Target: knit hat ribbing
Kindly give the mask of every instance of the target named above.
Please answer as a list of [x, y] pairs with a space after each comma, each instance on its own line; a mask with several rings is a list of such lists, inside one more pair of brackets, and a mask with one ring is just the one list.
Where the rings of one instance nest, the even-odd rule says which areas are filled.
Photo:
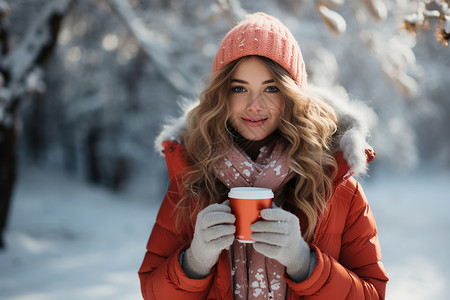
[[215, 72], [221, 69], [231, 62], [239, 58], [250, 55], [256, 55], [266, 57], [276, 62], [289, 72], [289, 73], [299, 87], [306, 87], [307, 81], [305, 66], [299, 46], [289, 29], [279, 20], [264, 13], [259, 12], [245, 16], [246, 18], [229, 31], [223, 40], [220, 46], [212, 65], [212, 71]]

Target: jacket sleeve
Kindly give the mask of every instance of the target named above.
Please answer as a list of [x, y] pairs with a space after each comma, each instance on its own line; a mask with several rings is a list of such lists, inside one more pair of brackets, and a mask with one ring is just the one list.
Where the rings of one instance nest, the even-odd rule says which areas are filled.
[[310, 246], [316, 251], [317, 265], [309, 277], [301, 283], [294, 282], [285, 276], [286, 280], [290, 287], [291, 293], [289, 299], [359, 299], [384, 299], [386, 284], [388, 279], [381, 261], [381, 253], [377, 233], [376, 224], [362, 189], [354, 179], [350, 179], [350, 184], [344, 188], [354, 187], [350, 200], [341, 238], [341, 246], [338, 259], [324, 252], [315, 245]]
[[189, 226], [183, 226], [184, 233], [181, 235], [175, 226], [176, 216], [175, 212], [176, 208], [176, 204], [179, 198], [179, 177], [171, 164], [174, 162], [172, 155], [176, 156], [177, 149], [168, 147], [176, 147], [176, 145], [169, 145], [166, 149], [166, 159], [169, 171], [169, 176], [171, 183], [159, 211], [147, 245], [147, 251], [140, 269], [139, 274], [143, 299], [205, 299], [212, 283], [213, 272], [207, 277], [203, 279], [189, 279], [181, 267], [179, 260], [180, 252], [189, 245], [189, 240], [185, 237], [190, 235], [188, 231]]

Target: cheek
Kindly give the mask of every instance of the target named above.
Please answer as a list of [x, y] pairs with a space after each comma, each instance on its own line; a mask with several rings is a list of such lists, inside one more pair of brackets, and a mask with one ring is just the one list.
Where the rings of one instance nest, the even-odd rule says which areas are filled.
[[231, 115], [232, 114], [236, 114], [245, 109], [245, 103], [238, 95], [234, 95], [229, 98], [230, 108]]
[[230, 98], [229, 106], [230, 112], [230, 116], [229, 120], [231, 121], [232, 125], [234, 125], [236, 119], [238, 118], [240, 110], [239, 102], [232, 98]]
[[272, 99], [271, 100], [269, 109], [271, 112], [271, 113], [274, 117], [278, 117], [281, 115], [281, 111], [283, 106], [283, 99], [282, 101], [281, 97], [276, 97]]

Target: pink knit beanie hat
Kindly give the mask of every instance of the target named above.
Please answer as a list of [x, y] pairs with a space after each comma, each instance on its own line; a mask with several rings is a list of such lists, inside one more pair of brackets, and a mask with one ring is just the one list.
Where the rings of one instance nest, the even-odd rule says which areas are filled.
[[299, 46], [289, 29], [279, 20], [264, 13], [259, 12], [245, 16], [247, 17], [228, 32], [221, 44], [213, 62], [212, 71], [214, 72], [221, 69], [231, 62], [241, 57], [252, 55], [264, 56], [276, 62], [289, 72], [289, 73], [299, 87], [305, 87], [307, 83], [307, 79], [305, 66]]

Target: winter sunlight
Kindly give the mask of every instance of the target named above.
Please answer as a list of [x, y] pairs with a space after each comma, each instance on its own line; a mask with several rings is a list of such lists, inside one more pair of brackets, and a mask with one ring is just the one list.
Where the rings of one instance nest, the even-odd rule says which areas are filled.
[[[450, 99], [449, 95], [450, 77], [450, 0], [285, 0], [281, 1], [205, 0], [0, 0], [0, 300], [130, 300], [143, 298], [138, 274], [158, 211], [169, 186], [169, 175], [161, 144], [164, 138], [183, 144], [188, 138], [177, 133], [187, 131], [184, 112], [191, 109], [210, 81], [211, 67], [222, 39], [231, 27], [248, 14], [262, 12], [273, 15], [289, 27], [301, 50], [304, 82], [330, 106], [329, 147], [311, 149], [318, 158], [329, 150], [328, 161], [336, 162], [332, 156], [353, 146], [362, 150], [348, 153], [342, 160], [364, 171], [369, 159], [368, 174], [356, 178], [363, 188], [376, 222], [383, 263], [387, 275], [386, 300], [448, 300], [450, 292], [450, 192]], [[223, 109], [211, 118], [220, 123], [227, 138], [222, 144], [237, 143], [239, 130], [258, 133], [242, 138], [258, 142], [278, 135], [284, 120], [279, 117], [289, 98], [279, 96], [282, 90], [265, 64], [257, 60], [252, 63], [265, 72], [244, 73], [244, 77], [258, 78], [266, 84], [255, 99], [272, 109], [269, 113], [250, 117], [228, 107], [238, 107], [251, 98], [241, 94], [257, 85], [250, 80], [229, 77], [231, 87], [220, 85], [226, 96], [213, 98], [229, 103], [209, 106]], [[293, 165], [272, 162], [276, 179], [286, 175]], [[245, 178], [255, 175], [250, 158], [241, 164]], [[375, 230], [365, 242], [375, 249], [377, 244]], [[248, 39], [232, 43], [236, 48], [250, 44]], [[269, 151], [259, 144], [255, 157]], [[267, 283], [262, 280], [249, 282], [255, 288]], [[320, 164], [317, 174], [330, 169]], [[286, 73], [283, 78], [294, 82], [292, 74]], [[289, 143], [306, 130], [300, 128]], [[323, 191], [311, 184], [315, 195]], [[234, 165], [229, 160], [223, 160], [226, 168]], [[291, 176], [307, 178], [301, 171]], [[215, 145], [209, 138], [202, 146]], [[236, 66], [236, 72], [252, 58]], [[382, 274], [377, 258], [372, 261]], [[366, 269], [365, 262], [354, 269]], [[269, 134], [263, 124], [271, 124]], [[275, 280], [273, 291], [281, 286]], [[290, 115], [305, 115], [296, 110]], [[221, 184], [217, 173], [215, 186]], [[360, 239], [348, 239], [357, 244]]]

